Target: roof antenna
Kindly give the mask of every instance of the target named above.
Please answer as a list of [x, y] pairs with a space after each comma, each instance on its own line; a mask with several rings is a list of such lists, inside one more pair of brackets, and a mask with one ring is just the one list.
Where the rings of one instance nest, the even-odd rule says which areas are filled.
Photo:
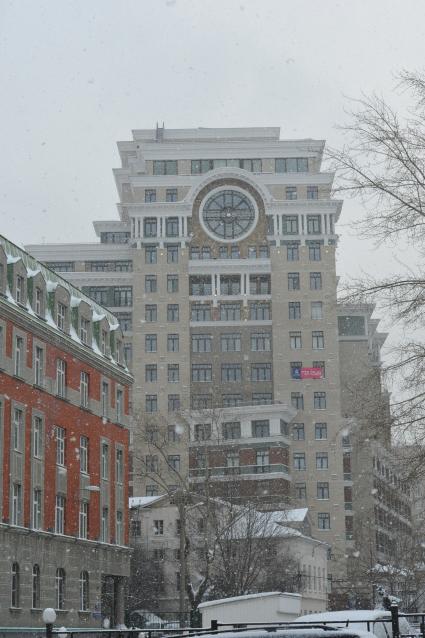
[[162, 142], [164, 137], [164, 130], [165, 126], [163, 121], [162, 127], [159, 127], [158, 121], [156, 124], [156, 138], [155, 136], [156, 142]]

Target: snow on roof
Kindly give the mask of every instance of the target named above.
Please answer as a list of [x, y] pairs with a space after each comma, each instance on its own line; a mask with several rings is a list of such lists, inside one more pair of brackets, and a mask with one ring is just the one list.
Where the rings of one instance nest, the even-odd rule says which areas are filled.
[[371, 621], [384, 618], [391, 618], [390, 612], [383, 609], [375, 609], [373, 610], [349, 610], [309, 614], [297, 618], [294, 622], [322, 622], [345, 623], [348, 621]]
[[134, 497], [129, 497], [129, 508], [138, 507], [146, 507], [162, 499], [168, 495], [163, 494], [163, 495], [156, 496]]
[[282, 520], [288, 522], [300, 522], [304, 521], [306, 517], [308, 512], [308, 508], [300, 508], [294, 509], [286, 510], [282, 512]]
[[261, 598], [279, 596], [284, 596], [288, 597], [301, 598], [301, 594], [273, 591], [275, 592], [267, 592], [252, 594], [245, 595], [220, 599], [204, 602], [199, 605], [199, 609], [207, 607], [211, 607], [222, 604], [226, 604], [240, 601]]

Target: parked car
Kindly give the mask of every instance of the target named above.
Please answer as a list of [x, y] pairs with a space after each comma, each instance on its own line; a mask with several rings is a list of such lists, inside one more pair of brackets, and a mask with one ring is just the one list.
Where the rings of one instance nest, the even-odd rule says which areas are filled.
[[[349, 628], [351, 630], [371, 632], [377, 638], [392, 638], [391, 612], [383, 609], [377, 609], [373, 610], [348, 610], [331, 612], [315, 613], [298, 617], [294, 622], [324, 623], [328, 626], [336, 628]], [[412, 636], [418, 633], [409, 623], [406, 618], [399, 617], [399, 624], [401, 636], [406, 635]]]
[[243, 628], [225, 630], [224, 627], [216, 632], [209, 633], [191, 634], [191, 638], [377, 638], [374, 634], [366, 631], [354, 629], [338, 629], [328, 626], [317, 624], [310, 627], [296, 626], [295, 622], [289, 623], [283, 627], [278, 625], [252, 626], [247, 626]]

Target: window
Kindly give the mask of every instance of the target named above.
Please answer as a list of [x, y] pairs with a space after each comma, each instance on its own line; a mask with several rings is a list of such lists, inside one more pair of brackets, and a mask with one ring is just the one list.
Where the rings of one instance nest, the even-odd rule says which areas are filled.
[[288, 306], [289, 312], [289, 318], [290, 320], [294, 320], [301, 319], [301, 303], [299, 302], [289, 302]]
[[123, 530], [124, 532], [123, 525], [123, 512], [121, 511], [117, 511], [116, 514], [116, 544], [119, 545], [123, 545], [124, 539]]
[[250, 275], [249, 280], [249, 295], [265, 295], [271, 293], [271, 280], [269, 275]]
[[289, 186], [285, 188], [286, 199], [289, 200], [296, 200], [297, 198], [297, 188], [293, 186]]
[[295, 350], [296, 349], [301, 349], [302, 347], [302, 341], [301, 332], [291, 332], [289, 333], [290, 341], [290, 348]]
[[167, 247], [167, 263], [178, 263], [179, 250], [179, 246], [175, 245], [170, 245], [168, 246]]
[[165, 224], [165, 228], [166, 236], [169, 237], [178, 237], [179, 235], [179, 221], [178, 217], [171, 217], [166, 219]]
[[40, 347], [36, 345], [34, 355], [34, 366], [35, 384], [39, 386], [43, 386], [44, 376], [44, 350]]
[[156, 189], [145, 189], [145, 203], [152, 203], [156, 202]]
[[271, 351], [271, 333], [251, 333], [251, 351], [256, 352]]
[[145, 335], [145, 351], [148, 352], [156, 352], [157, 350], [157, 335], [155, 334], [149, 334]]
[[212, 364], [192, 364], [192, 382], [212, 382]]
[[[298, 216], [294, 215], [282, 215], [282, 233], [286, 235], [287, 234], [298, 234], [299, 228]], [[295, 245], [297, 249], [299, 245]], [[296, 196], [296, 191], [295, 194]]]
[[297, 452], [293, 454], [293, 459], [294, 469], [297, 470], [302, 471], [306, 470], [306, 464], [305, 453]]
[[327, 424], [325, 423], [315, 423], [315, 439], [318, 440], [326, 440], [327, 438]]
[[11, 521], [12, 525], [21, 526], [22, 524], [22, 485], [19, 483], [14, 483], [12, 489], [12, 504]]
[[56, 464], [60, 466], [65, 466], [65, 439], [66, 433], [64, 428], [55, 425], [56, 452]]
[[291, 406], [298, 410], [303, 410], [304, 408], [304, 401], [303, 394], [302, 394], [298, 392], [292, 392], [291, 395]]
[[100, 347], [102, 354], [106, 355], [108, 353], [107, 352], [108, 332], [105, 330], [101, 330], [100, 341]]
[[66, 325], [67, 307], [63, 304], [59, 302], [57, 304], [57, 326], [60, 330], [65, 331], [66, 327]]
[[124, 453], [122, 449], [116, 449], [115, 466], [115, 479], [118, 484], [122, 485], [124, 477]]
[[270, 437], [270, 427], [269, 420], [255, 420], [251, 422], [252, 432], [252, 437], [256, 438]]
[[61, 359], [57, 359], [56, 372], [56, 394], [60, 397], [64, 398], [66, 394], [66, 362]]
[[[167, 337], [167, 351], [170, 352], [179, 352], [179, 335], [177, 334], [168, 334]], [[155, 350], [156, 352], [156, 347]]]
[[365, 317], [361, 316], [338, 316], [338, 332], [340, 336], [362, 336], [366, 334]]
[[242, 395], [240, 394], [223, 394], [222, 397], [222, 401], [223, 407], [234, 407], [241, 406], [242, 404]]
[[167, 434], [168, 442], [177, 442], [180, 440], [180, 436], [177, 430], [177, 426], [175, 425], [169, 425], [167, 430]]
[[178, 193], [177, 188], [167, 188], [166, 191], [166, 202], [176, 202], [177, 200]]
[[295, 498], [299, 500], [306, 500], [307, 496], [307, 494], [306, 483], [302, 482], [298, 483], [295, 483]]
[[241, 291], [241, 284], [239, 275], [220, 275], [220, 294], [225, 295], [239, 295]]
[[227, 422], [222, 424], [222, 428], [223, 438], [226, 440], [240, 439], [241, 435], [241, 426], [240, 422]]
[[168, 455], [168, 464], [171, 468], [173, 470], [177, 472], [180, 471], [180, 455]]
[[143, 224], [144, 237], [156, 237], [157, 235], [157, 218], [145, 218]]
[[80, 436], [80, 472], [88, 475], [88, 457], [89, 439], [85, 436]]
[[89, 608], [89, 575], [87, 571], [81, 571], [79, 579], [79, 591], [80, 611], [87, 611]]
[[212, 398], [211, 394], [192, 394], [192, 409], [208, 409], [212, 407]]
[[200, 251], [199, 247], [193, 246], [190, 249], [190, 259], [193, 260], [199, 260], [200, 258]]
[[84, 318], [80, 318], [80, 339], [84, 344], [88, 344], [89, 342], [90, 321]]
[[104, 287], [88, 287], [87, 292], [88, 296], [97, 303], [104, 305], [108, 305], [109, 291], [111, 289]]
[[312, 367], [315, 368], [319, 368], [321, 371], [321, 378], [325, 378], [325, 362], [323, 361], [313, 361], [312, 363]]
[[80, 501], [79, 520], [79, 538], [86, 539], [88, 538], [88, 516], [89, 504], [85, 501]]
[[324, 499], [329, 499], [329, 483], [327, 482], [318, 482], [317, 485], [317, 499], [323, 500]]
[[80, 406], [87, 408], [89, 403], [89, 375], [85, 372], [80, 372]]
[[145, 321], [148, 322], [156, 322], [157, 320], [157, 305], [152, 305], [150, 304], [145, 306]]
[[269, 302], [253, 302], [249, 304], [250, 314], [250, 320], [271, 320], [271, 308]]
[[139, 520], [131, 520], [130, 523], [130, 532], [131, 536], [136, 537], [141, 536], [141, 521]]
[[322, 530], [329, 529], [330, 529], [330, 514], [328, 513], [318, 513], [318, 529]]
[[22, 337], [17, 336], [15, 339], [15, 349], [14, 374], [18, 377], [22, 377], [23, 364], [24, 358], [24, 341]]
[[149, 395], [151, 394], [145, 396], [145, 408], [146, 412], [150, 413], [157, 412], [158, 408], [158, 402], [157, 395]]
[[221, 334], [220, 338], [221, 352], [237, 352], [241, 351], [241, 333], [227, 333], [225, 334]]
[[120, 324], [121, 328], [123, 332], [131, 331], [132, 329], [132, 317], [131, 313], [121, 313], [115, 312], [117, 313], [114, 313]]
[[212, 344], [212, 334], [192, 334], [192, 352], [196, 353], [211, 352]]
[[55, 600], [56, 604], [55, 607], [57, 610], [61, 610], [65, 608], [65, 570], [61, 568], [57, 568], [55, 578]]
[[154, 525], [154, 535], [163, 535], [164, 531], [164, 525], [163, 520], [157, 519], [153, 521]]
[[299, 261], [299, 248], [298, 244], [287, 244], [287, 261]]
[[317, 452], [316, 455], [316, 469], [321, 469], [319, 470], [328, 469], [328, 453], [326, 452]]
[[179, 305], [177, 304], [168, 304], [167, 307], [167, 321], [171, 322], [175, 322], [179, 321]]
[[157, 247], [155, 246], [151, 246], [147, 245], [146, 247], [145, 245], [145, 263], [148, 264], [156, 264], [157, 262]]
[[307, 199], [309, 200], [314, 199], [318, 199], [318, 186], [307, 186]]
[[179, 381], [179, 364], [168, 364], [168, 370], [167, 368], [168, 376], [168, 383], [178, 383]]
[[60, 534], [64, 534], [65, 524], [65, 502], [66, 504], [65, 496], [61, 495], [56, 495], [55, 504], [55, 533]]
[[123, 392], [121, 389], [117, 389], [116, 394], [116, 422], [119, 423], [122, 421], [123, 411]]
[[24, 302], [24, 286], [25, 284], [24, 279], [22, 276], [18, 275], [16, 278], [16, 301], [19, 303], [23, 304]]
[[323, 349], [324, 347], [324, 335], [323, 331], [313, 331], [312, 334], [312, 348], [315, 349]]
[[191, 321], [211, 321], [211, 308], [210, 304], [192, 304], [191, 309]]
[[321, 216], [319, 215], [307, 215], [307, 234], [320, 234], [321, 232]]
[[300, 278], [299, 273], [288, 273], [288, 290], [299, 290], [300, 288]]
[[156, 275], [145, 275], [145, 292], [148, 293], [153, 293], [157, 292], [157, 279]]
[[301, 374], [302, 362], [300, 361], [293, 361], [295, 362], [290, 362], [290, 375], [292, 379], [299, 379], [301, 378]]
[[311, 272], [310, 275], [310, 289], [313, 290], [317, 290], [322, 289], [322, 274], [319, 272]]
[[189, 294], [195, 296], [206, 296], [212, 294], [212, 289], [211, 276], [206, 275], [204, 276], [191, 276], [189, 282]]
[[275, 161], [275, 173], [296, 172], [308, 172], [308, 158], [276, 158]]
[[101, 542], [109, 542], [109, 512], [108, 508], [104, 507], [103, 509], [102, 507], [101, 528]]
[[293, 436], [294, 440], [305, 440], [305, 432], [304, 423], [293, 423], [292, 428]]
[[133, 290], [131, 286], [120, 286], [115, 288], [114, 289], [114, 306], [131, 306], [133, 302]]
[[263, 364], [257, 363], [259, 364], [251, 364], [251, 382], [257, 382], [270, 381], [272, 377], [272, 368], [271, 363], [261, 363]]
[[32, 609], [40, 609], [40, 569], [38, 564], [34, 564], [32, 570]]
[[316, 302], [311, 302], [311, 319], [314, 320], [319, 320], [323, 319], [323, 305], [321, 301], [314, 301]]
[[11, 608], [20, 608], [20, 570], [18, 562], [13, 562], [11, 570]]
[[242, 382], [242, 368], [241, 364], [234, 364], [230, 363], [228, 364], [222, 364], [221, 369], [221, 382]]
[[220, 320], [225, 321], [236, 321], [240, 320], [241, 316], [241, 305], [238, 303], [220, 303]]
[[312, 261], [320, 261], [321, 259], [321, 245], [318, 243], [311, 243], [313, 244], [309, 244], [309, 260]]
[[155, 364], [148, 364], [146, 365], [145, 366], [145, 382], [149, 383], [150, 382], [156, 382], [157, 380], [157, 365]]
[[252, 403], [255, 405], [268, 405], [272, 403], [272, 393], [264, 392], [254, 392], [256, 393], [252, 393]]
[[106, 443], [102, 443], [101, 448], [101, 476], [102, 480], [108, 480], [109, 478], [109, 445]]
[[41, 289], [37, 287], [36, 286], [35, 293], [35, 313], [39, 316], [43, 316], [44, 314], [43, 294]]
[[174, 274], [170, 275], [167, 275], [167, 292], [170, 293], [174, 293], [178, 292], [179, 288], [179, 280], [178, 275]]
[[326, 393], [324, 392], [314, 392], [314, 408], [317, 409], [326, 409]]
[[177, 160], [153, 160], [153, 175], [177, 175]]
[[168, 397], [168, 412], [172, 412], [177, 411], [180, 409], [180, 395], [178, 394], [169, 394]]
[[200, 441], [209, 440], [211, 439], [211, 424], [207, 423], [203, 423], [199, 424], [195, 424], [194, 429], [194, 437], [196, 441]]
[[43, 452], [43, 423], [42, 418], [38, 416], [33, 416], [33, 430], [32, 434], [33, 450], [33, 456], [36, 458], [42, 458]]
[[102, 384], [102, 416], [107, 417], [108, 417], [109, 411], [109, 386], [107, 382], [103, 381]]
[[24, 438], [24, 415], [22, 410], [18, 408], [14, 408], [13, 413], [13, 449], [18, 452], [23, 452]]
[[154, 485], [147, 485], [146, 488], [145, 493], [146, 491], [146, 496], [157, 496], [159, 491], [158, 490], [158, 486], [153, 484]]

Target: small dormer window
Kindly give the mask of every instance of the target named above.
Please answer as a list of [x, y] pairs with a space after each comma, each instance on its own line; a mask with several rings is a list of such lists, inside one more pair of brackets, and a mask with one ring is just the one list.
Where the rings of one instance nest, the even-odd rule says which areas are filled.
[[23, 304], [24, 302], [24, 289], [25, 283], [24, 278], [20, 275], [18, 275], [16, 279], [16, 301], [19, 303]]
[[35, 313], [40, 316], [44, 315], [43, 314], [43, 294], [42, 289], [37, 287], [35, 290]]
[[117, 340], [116, 345], [116, 351], [115, 355], [116, 361], [119, 365], [121, 362], [121, 348], [122, 346], [121, 341]]
[[80, 325], [80, 338], [82, 342], [82, 343], [87, 344], [89, 343], [89, 339], [90, 321], [84, 318], [81, 318]]
[[106, 355], [107, 353], [107, 338], [108, 334], [106, 330], [102, 330], [101, 337], [101, 350], [102, 354]]
[[66, 325], [66, 317], [67, 307], [63, 304], [59, 302], [58, 301], [57, 308], [57, 326], [60, 330], [65, 331]]

